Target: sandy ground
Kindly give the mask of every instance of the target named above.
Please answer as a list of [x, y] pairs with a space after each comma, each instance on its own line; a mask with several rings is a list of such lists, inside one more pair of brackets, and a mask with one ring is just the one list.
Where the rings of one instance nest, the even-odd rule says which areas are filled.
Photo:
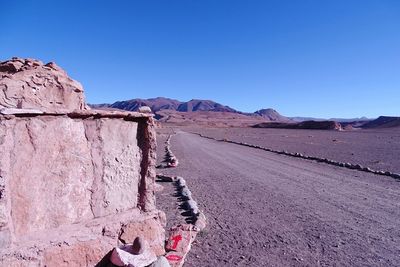
[[[196, 200], [208, 219], [208, 227], [198, 236], [184, 266], [400, 266], [400, 181], [388, 177], [375, 175], [285, 156], [247, 147], [205, 139], [192, 134], [180, 132], [171, 139], [172, 149], [181, 162], [177, 168], [160, 170], [166, 174], [184, 176]], [[157, 194], [158, 207], [166, 212], [169, 223], [180, 220], [178, 207], [176, 201], [172, 196], [174, 192], [172, 186], [166, 185], [163, 191]], [[159, 155], [163, 154], [163, 135], [159, 136]]]
[[235, 141], [244, 142], [277, 150], [286, 150], [290, 152], [296, 152], [312, 156], [316, 156], [322, 158], [327, 158], [338, 161], [364, 165], [373, 169], [400, 173], [400, 127], [395, 128], [347, 131], [311, 130], [279, 129], [230, 128], [187, 128], [187, 131], [201, 133], [205, 135], [219, 139], [226, 138]]

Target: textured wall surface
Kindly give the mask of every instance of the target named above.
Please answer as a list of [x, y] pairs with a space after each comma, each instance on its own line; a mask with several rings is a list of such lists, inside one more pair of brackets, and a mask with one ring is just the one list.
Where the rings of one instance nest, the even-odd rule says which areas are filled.
[[[165, 220], [161, 212], [155, 209], [153, 186], [154, 186], [155, 142], [152, 117], [127, 115], [111, 116], [106, 114], [93, 116], [87, 113], [68, 115], [32, 115], [24, 114], [0, 116], [0, 204], [0, 253], [4, 262], [11, 260], [17, 251], [19, 260], [30, 258], [39, 265], [45, 265], [49, 259], [48, 255], [54, 251], [66, 257], [72, 257], [69, 253], [77, 253], [74, 249], [83, 249], [77, 254], [93, 253], [97, 251], [98, 255], [91, 255], [94, 261], [99, 260], [110, 250], [119, 243], [131, 243], [136, 236], [143, 236], [158, 255], [163, 253], [164, 232], [163, 228]], [[60, 252], [60, 246], [54, 249], [53, 245], [66, 240], [71, 240], [67, 250]], [[44, 249], [40, 252], [33, 251], [25, 242], [33, 244]], [[55, 233], [53, 237], [48, 233]]]
[[70, 78], [64, 70], [52, 62], [46, 64], [34, 59], [13, 58], [0, 64], [0, 266], [106, 266], [109, 252], [115, 247], [132, 241], [141, 236], [158, 256], [164, 254], [164, 238], [165, 214], [156, 209], [154, 192], [156, 149], [154, 122], [151, 114], [97, 110], [90, 110], [84, 100], [84, 92], [80, 83]]

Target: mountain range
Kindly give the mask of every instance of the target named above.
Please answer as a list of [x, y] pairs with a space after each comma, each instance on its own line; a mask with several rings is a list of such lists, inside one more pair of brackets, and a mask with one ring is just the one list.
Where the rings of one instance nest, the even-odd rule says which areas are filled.
[[[138, 111], [140, 107], [145, 106], [150, 107], [156, 119], [162, 122], [166, 122], [184, 125], [189, 125], [194, 123], [198, 125], [225, 126], [252, 126], [257, 124], [261, 127], [275, 127], [294, 128], [309, 127], [309, 123], [301, 124], [305, 122], [315, 121], [317, 125], [311, 127], [318, 127], [326, 125], [318, 122], [328, 121], [342, 124], [339, 127], [353, 128], [351, 127], [362, 128], [383, 128], [400, 126], [400, 117], [394, 117], [382, 116], [376, 119], [369, 119], [365, 117], [349, 119], [336, 118], [328, 119], [305, 117], [287, 117], [280, 114], [275, 110], [271, 108], [261, 109], [252, 113], [247, 113], [238, 111], [228, 106], [209, 100], [194, 99], [184, 102], [178, 100], [162, 97], [146, 99], [134, 99], [123, 101], [118, 101], [111, 104], [92, 104], [91, 107], [96, 108], [112, 108], [130, 111]], [[329, 124], [329, 129], [333, 126]], [[268, 122], [273, 124], [264, 124]], [[333, 128], [337, 127], [336, 123]]]
[[115, 108], [130, 111], [138, 111], [141, 106], [148, 106], [157, 115], [161, 111], [165, 110], [169, 111], [186, 112], [221, 112], [241, 114], [246, 116], [254, 116], [263, 118], [268, 121], [290, 122], [291, 119], [281, 115], [275, 110], [270, 108], [268, 109], [262, 109], [252, 113], [246, 113], [238, 111], [228, 106], [209, 100], [192, 99], [192, 100], [186, 102], [178, 101], [178, 100], [161, 97], [145, 99], [134, 99], [123, 101], [118, 101], [111, 104], [93, 104], [92, 107], [97, 108]]

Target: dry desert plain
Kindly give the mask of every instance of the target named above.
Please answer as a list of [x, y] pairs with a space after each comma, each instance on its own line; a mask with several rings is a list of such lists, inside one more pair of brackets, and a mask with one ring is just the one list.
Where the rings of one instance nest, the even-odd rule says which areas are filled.
[[[367, 130], [346, 132], [273, 129], [229, 128], [173, 128], [163, 127], [158, 130], [158, 160], [162, 161], [164, 154], [164, 142], [170, 133], [174, 133], [171, 139], [171, 148], [180, 161], [179, 167], [157, 170], [164, 174], [184, 177], [208, 222], [208, 226], [197, 238], [186, 260], [185, 266], [400, 266], [400, 180], [391, 177], [348, 169], [314, 161], [280, 155], [259, 149], [203, 138], [193, 132], [220, 139], [234, 140], [282, 150], [329, 158], [344, 162], [358, 163], [372, 168], [400, 172], [399, 154], [400, 150], [400, 128]], [[174, 195], [176, 189], [170, 184], [163, 184], [164, 190], [157, 193], [157, 206], [166, 212], [169, 227], [181, 219], [181, 211]]]

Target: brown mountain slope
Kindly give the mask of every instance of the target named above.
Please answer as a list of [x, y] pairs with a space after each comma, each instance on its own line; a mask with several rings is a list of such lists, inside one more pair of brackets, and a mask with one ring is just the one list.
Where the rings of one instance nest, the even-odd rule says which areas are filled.
[[400, 117], [396, 117], [382, 116], [378, 117], [378, 118], [363, 125], [362, 124], [362, 128], [383, 128], [400, 127]]
[[289, 122], [292, 120], [280, 114], [275, 110], [271, 108], [267, 108], [269, 109], [262, 109], [255, 112], [255, 114], [259, 115], [265, 119], [269, 121], [278, 122]]
[[232, 108], [223, 105], [210, 100], [202, 100], [194, 99], [187, 102], [181, 103], [178, 108], [177, 111], [185, 112], [202, 111], [227, 112], [231, 112], [236, 113], [238, 112]]
[[142, 106], [147, 106], [151, 108], [153, 112], [157, 112], [157, 111], [165, 109], [169, 109], [176, 110], [179, 106], [181, 103], [180, 101], [172, 99], [161, 97], [156, 97], [158, 98], [144, 99], [135, 99], [124, 101], [118, 101], [110, 105], [109, 106], [109, 107], [121, 109], [131, 111], [136, 111]]

